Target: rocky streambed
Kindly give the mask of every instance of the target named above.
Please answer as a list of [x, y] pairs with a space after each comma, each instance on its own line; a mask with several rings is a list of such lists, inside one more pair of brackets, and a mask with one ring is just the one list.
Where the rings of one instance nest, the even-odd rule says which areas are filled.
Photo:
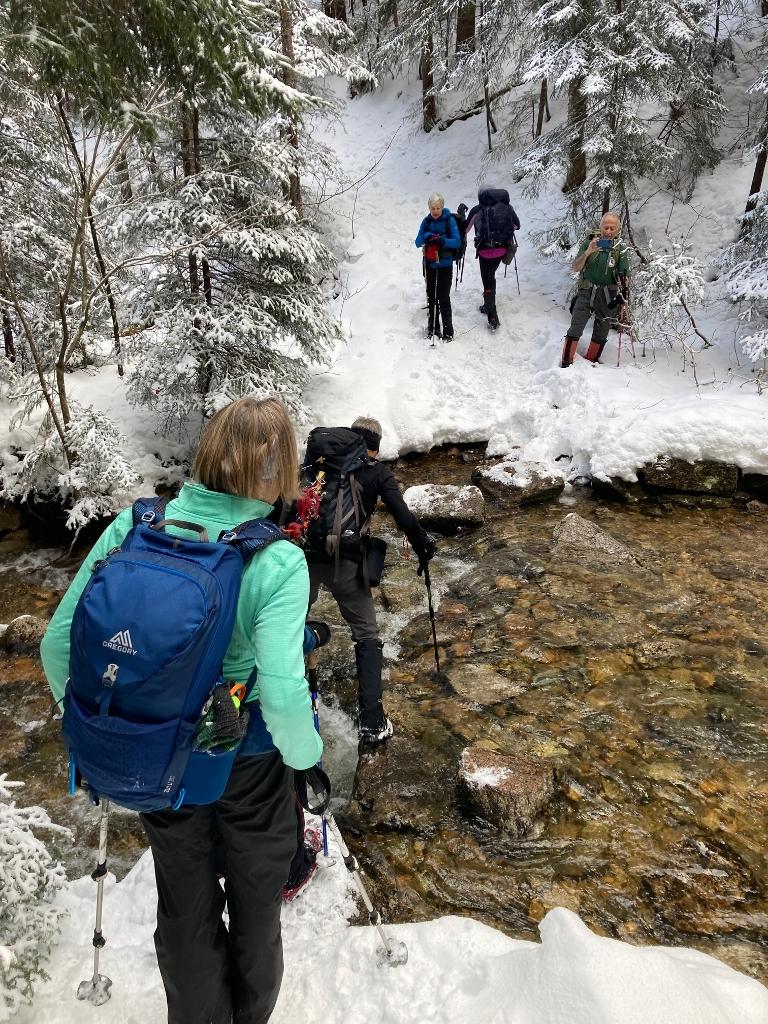
[[[518, 507], [488, 502], [483, 516], [442, 541], [432, 572], [441, 670], [436, 669], [424, 589], [383, 515], [375, 530], [391, 541], [379, 595], [388, 669], [386, 704], [398, 732], [386, 748], [363, 754], [353, 778], [355, 752], [334, 711], [326, 716], [342, 795], [350, 798], [337, 816], [389, 920], [424, 919], [447, 913], [472, 914], [516, 936], [535, 937], [537, 921], [555, 904], [575, 909], [593, 929], [628, 940], [690, 945], [714, 954], [742, 970], [768, 982], [768, 644], [768, 517], [758, 502], [746, 508], [682, 508], [672, 502], [609, 503], [586, 487], [546, 503]], [[73, 874], [88, 867], [95, 821], [85, 805], [65, 798], [65, 766], [37, 661], [20, 649], [0, 661], [0, 759], [4, 771], [29, 783], [26, 797], [77, 829], [75, 850], [62, 850]], [[75, 560], [44, 570], [53, 551], [19, 567], [20, 550], [2, 549], [21, 533], [18, 528], [0, 539], [0, 619], [49, 613]], [[322, 653], [321, 678], [326, 702], [348, 712], [354, 703], [353, 653], [332, 601], [316, 609], [340, 627]], [[456, 451], [401, 461], [396, 470], [402, 483], [468, 483], [480, 453]], [[114, 849], [118, 866], [131, 863], [142, 843], [134, 816], [119, 817]]]

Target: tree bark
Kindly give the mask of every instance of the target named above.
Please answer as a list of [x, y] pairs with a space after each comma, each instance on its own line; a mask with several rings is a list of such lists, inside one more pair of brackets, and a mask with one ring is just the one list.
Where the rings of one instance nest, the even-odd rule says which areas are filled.
[[476, 7], [475, 0], [466, 0], [459, 7], [457, 16], [456, 49], [457, 54], [461, 51], [474, 52], [475, 48], [476, 14]]
[[347, 19], [345, 0], [324, 0], [323, 6], [324, 12], [326, 16], [340, 20], [346, 23]]
[[433, 56], [433, 39], [430, 32], [423, 46], [420, 67], [420, 75], [422, 82], [422, 95], [423, 129], [425, 133], [429, 133], [437, 122], [437, 111], [436, 98], [432, 92], [433, 82], [432, 60]]
[[[192, 109], [187, 102], [182, 102], [181, 106], [182, 120], [182, 140], [181, 147], [183, 172], [185, 178], [194, 176], [196, 172], [195, 163], [194, 130], [194, 117]], [[188, 256], [188, 262], [190, 285], [190, 293], [195, 294], [199, 293], [200, 287], [197, 256], [191, 249]]]
[[581, 92], [581, 79], [576, 79], [569, 85], [568, 106], [568, 125], [574, 129], [576, 134], [569, 148], [569, 165], [562, 191], [566, 193], [573, 191], [582, 185], [586, 179], [587, 173], [586, 157], [583, 151], [583, 142], [584, 122], [586, 115], [586, 99]]
[[768, 104], [767, 102], [766, 115], [762, 130], [764, 140], [758, 151], [753, 176], [745, 209], [745, 213], [750, 213], [755, 209], [757, 200], [757, 193], [761, 192], [762, 186], [763, 178], [768, 158]]
[[2, 319], [3, 327], [4, 349], [6, 358], [11, 362], [15, 362], [16, 358], [13, 329], [10, 316], [7, 310], [4, 309]]
[[[289, 4], [283, 0], [280, 7], [280, 23], [282, 52], [291, 65], [283, 74], [283, 80], [286, 85], [296, 89], [295, 57], [293, 43], [293, 22], [291, 10]], [[289, 144], [294, 151], [294, 170], [289, 174], [288, 195], [289, 201], [301, 216], [303, 206], [299, 168], [299, 140], [296, 119], [291, 117], [288, 135]]]
[[539, 99], [537, 120], [534, 138], [541, 137], [543, 127], [545, 112], [548, 120], [550, 119], [548, 103], [548, 95], [547, 78], [542, 79]]

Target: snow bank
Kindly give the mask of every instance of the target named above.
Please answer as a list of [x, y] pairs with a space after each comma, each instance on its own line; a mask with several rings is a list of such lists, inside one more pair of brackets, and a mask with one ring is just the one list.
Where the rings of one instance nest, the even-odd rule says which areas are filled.
[[[447, 1019], [452, 1024], [764, 1024], [768, 1018], [768, 989], [710, 957], [692, 950], [661, 947], [635, 947], [592, 933], [577, 915], [561, 908], [550, 911], [540, 925], [541, 944], [512, 939], [470, 918], [448, 917], [421, 924], [386, 926], [395, 939], [407, 943], [409, 963], [399, 968], [376, 967], [377, 934], [372, 928], [347, 925], [355, 909], [349, 878], [336, 849], [337, 863], [322, 866], [309, 890], [284, 910], [285, 979], [272, 1024], [290, 1024], [316, 1020], [331, 1024], [420, 1024]], [[40, 991], [33, 1005], [17, 1014], [17, 1024], [81, 1024], [91, 1020], [104, 1024], [161, 1024], [166, 1019], [165, 1002], [152, 944], [156, 898], [151, 854], [147, 852], [119, 885], [110, 875], [105, 886], [104, 932], [108, 939], [100, 969], [113, 979], [112, 1000], [98, 1009], [75, 999], [76, 984], [91, 975], [95, 884], [87, 877], [71, 884], [59, 899], [70, 912], [48, 970], [52, 978]]]

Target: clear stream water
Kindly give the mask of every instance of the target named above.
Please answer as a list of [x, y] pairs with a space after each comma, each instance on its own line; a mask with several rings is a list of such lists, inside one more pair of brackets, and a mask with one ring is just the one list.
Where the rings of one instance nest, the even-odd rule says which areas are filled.
[[[434, 568], [440, 643], [449, 681], [471, 664], [515, 680], [515, 694], [496, 704], [465, 697], [435, 672], [422, 588], [393, 544], [383, 590], [382, 623], [391, 667], [386, 702], [401, 734], [413, 740], [451, 791], [461, 750], [470, 743], [547, 759], [557, 771], [558, 793], [527, 838], [514, 839], [468, 817], [450, 793], [435, 792], [433, 806], [411, 807], [404, 788], [400, 819], [349, 832], [350, 845], [360, 854], [377, 899], [391, 919], [424, 919], [447, 913], [472, 914], [515, 936], [535, 938], [537, 921], [555, 904], [574, 908], [594, 930], [630, 941], [692, 945], [768, 983], [768, 544], [768, 516], [737, 510], [691, 510], [665, 506], [631, 507], [597, 502], [588, 488], [555, 502], [509, 513], [493, 507], [484, 527], [443, 541]], [[0, 762], [11, 778], [27, 782], [24, 801], [43, 804], [55, 820], [73, 827], [75, 842], [54, 844], [72, 876], [91, 870], [97, 818], [83, 798], [67, 798], [65, 761], [37, 660], [3, 658], [0, 662]], [[26, 612], [49, 615], [79, 559], [53, 549], [32, 551], [18, 532], [0, 543], [0, 622]], [[350, 793], [355, 762], [354, 731], [339, 709], [350, 706], [353, 659], [342, 629], [326, 651], [322, 677], [331, 709], [324, 717], [330, 767], [340, 796]], [[552, 530], [570, 510], [594, 521], [641, 556], [642, 567], [596, 568], [585, 559], [564, 560], [552, 552]], [[455, 450], [402, 461], [396, 470], [402, 482], [467, 482], [469, 455]], [[116, 813], [110, 867], [123, 874], [144, 846], [135, 815]]]

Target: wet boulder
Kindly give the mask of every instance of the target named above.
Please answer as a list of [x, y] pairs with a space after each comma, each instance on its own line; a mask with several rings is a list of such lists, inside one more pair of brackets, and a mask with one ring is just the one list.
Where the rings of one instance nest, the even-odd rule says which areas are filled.
[[490, 466], [482, 465], [477, 467], [472, 474], [472, 480], [486, 496], [498, 502], [508, 505], [525, 505], [550, 500], [558, 497], [564, 489], [564, 481], [530, 464], [523, 466], [510, 460], [505, 460]]
[[626, 481], [619, 477], [610, 477], [604, 480], [593, 476], [592, 481], [593, 493], [598, 497], [614, 501], [619, 501], [629, 504], [639, 504], [649, 497], [640, 483]]
[[363, 830], [383, 828], [429, 835], [436, 829], [448, 810], [455, 788], [448, 760], [439, 750], [428, 751], [415, 738], [397, 732], [388, 742], [363, 752], [358, 763], [351, 799], [343, 815], [350, 824]]
[[706, 460], [691, 463], [679, 458], [661, 457], [653, 463], [644, 465], [641, 474], [645, 485], [655, 491], [710, 495], [725, 497], [732, 497], [737, 489], [739, 478], [739, 469], [734, 465]]
[[759, 498], [764, 502], [768, 502], [768, 475], [757, 473], [744, 473], [742, 482], [744, 489]]
[[570, 561], [587, 561], [605, 566], [622, 564], [639, 566], [643, 563], [626, 545], [616, 539], [599, 526], [575, 513], [569, 513], [555, 528], [553, 534], [555, 541], [552, 553], [555, 557]]
[[500, 829], [521, 837], [531, 831], [535, 819], [555, 795], [555, 772], [547, 762], [537, 758], [503, 754], [476, 746], [469, 746], [462, 752], [458, 775], [459, 794], [472, 813]]
[[39, 652], [40, 643], [48, 626], [48, 621], [28, 614], [17, 617], [9, 623], [0, 640], [8, 653], [15, 656], [33, 655]]
[[426, 484], [410, 487], [405, 491], [403, 497], [409, 508], [423, 524], [439, 531], [450, 531], [462, 526], [480, 526], [485, 520], [485, 503], [482, 493], [477, 487], [469, 485], [463, 486]]

